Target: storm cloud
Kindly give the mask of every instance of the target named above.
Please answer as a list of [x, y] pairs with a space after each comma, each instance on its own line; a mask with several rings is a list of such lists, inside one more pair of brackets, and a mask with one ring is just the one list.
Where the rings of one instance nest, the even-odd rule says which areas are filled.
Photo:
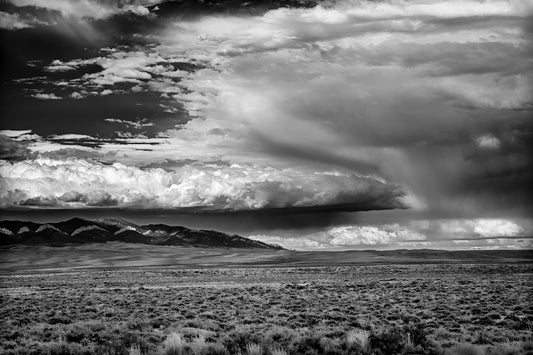
[[[530, 183], [533, 173], [531, 157], [533, 96], [532, 31], [533, 7], [524, 1], [417, 1], [413, 2], [335, 1], [310, 3], [305, 6], [286, 2], [261, 6], [244, 5], [223, 9], [212, 4], [191, 2], [187, 9], [176, 3], [131, 2], [118, 7], [117, 3], [92, 0], [38, 3], [30, 0], [14, 0], [2, 8], [2, 31], [10, 43], [26, 43], [37, 35], [37, 26], [63, 40], [52, 49], [21, 47], [6, 56], [11, 73], [4, 75], [2, 130], [27, 132], [2, 139], [4, 159], [1, 165], [0, 202], [3, 208], [91, 208], [95, 206], [137, 209], [189, 209], [214, 212], [278, 210], [327, 212], [408, 209], [411, 218], [465, 220], [462, 234], [469, 236], [488, 219], [509, 219], [522, 230], [533, 206]], [[291, 231], [279, 236], [257, 228], [256, 235], [282, 242], [305, 247], [324, 247], [410, 244], [421, 248], [447, 234], [438, 222], [427, 229], [391, 223], [359, 225], [355, 217], [331, 218], [338, 225], [324, 225], [306, 234]], [[61, 20], [48, 23], [44, 12]]]

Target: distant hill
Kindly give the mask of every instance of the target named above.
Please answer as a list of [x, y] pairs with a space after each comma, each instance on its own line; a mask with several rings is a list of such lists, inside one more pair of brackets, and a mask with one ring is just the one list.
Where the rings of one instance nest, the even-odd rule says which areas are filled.
[[59, 246], [69, 244], [102, 243], [114, 241], [155, 245], [171, 245], [191, 247], [202, 247], [255, 249], [284, 249], [280, 246], [269, 244], [235, 235], [231, 235], [216, 231], [208, 230], [195, 230], [180, 226], [171, 226], [160, 224], [139, 225], [120, 219], [93, 219], [73, 218], [62, 222], [38, 224], [40, 223], [5, 220], [0, 222], [0, 245], [46, 245]]

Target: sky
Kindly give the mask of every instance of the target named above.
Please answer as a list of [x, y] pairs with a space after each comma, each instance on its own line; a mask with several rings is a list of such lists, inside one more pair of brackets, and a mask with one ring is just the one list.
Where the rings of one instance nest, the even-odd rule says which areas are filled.
[[73, 217], [122, 217], [138, 223], [158, 222], [219, 230], [302, 250], [429, 248], [442, 249], [531, 249], [533, 226], [532, 210], [533, 86], [533, 3], [527, 0], [451, 1], [438, 0], [388, 1], [338, 0], [220, 1], [3, 0], [0, 4], [1, 65], [0, 108], [0, 206], [3, 219], [55, 221]]

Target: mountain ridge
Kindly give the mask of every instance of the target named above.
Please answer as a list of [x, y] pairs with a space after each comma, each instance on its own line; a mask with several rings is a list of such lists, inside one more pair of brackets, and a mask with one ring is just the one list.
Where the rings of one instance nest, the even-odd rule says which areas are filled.
[[140, 225], [121, 219], [113, 218], [88, 219], [75, 217], [65, 221], [50, 223], [40, 223], [11, 220], [0, 221], [0, 245], [45, 245], [60, 246], [68, 244], [76, 244], [118, 242], [134, 243], [154, 245], [171, 245], [189, 247], [210, 248], [268, 249], [277, 250], [285, 249], [280, 246], [249, 239], [235, 234], [229, 234], [212, 230], [199, 230], [191, 229], [181, 226], [173, 226], [162, 224], [152, 224]]

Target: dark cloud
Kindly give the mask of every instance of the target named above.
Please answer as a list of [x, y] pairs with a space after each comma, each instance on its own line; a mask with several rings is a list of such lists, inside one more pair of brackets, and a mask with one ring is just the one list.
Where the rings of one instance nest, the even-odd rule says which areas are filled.
[[37, 155], [29, 149], [26, 144], [22, 142], [18, 142], [4, 135], [0, 134], [0, 159], [7, 160], [18, 160], [31, 159]]
[[195, 163], [198, 160], [188, 159], [175, 160], [169, 159], [164, 159], [164, 160], [157, 162], [151, 162], [148, 164], [142, 166], [143, 169], [159, 168], [163, 169], [167, 171], [172, 171], [176, 169], [174, 168], [181, 167]]
[[485, 136], [481, 136], [465, 153], [465, 157], [467, 164], [465, 172], [465, 179], [458, 183], [455, 193], [474, 196], [485, 201], [491, 201], [490, 204], [513, 210], [521, 210], [530, 211], [533, 207], [533, 190], [531, 182], [533, 181], [533, 162], [531, 156], [533, 149], [533, 127], [528, 121], [512, 124], [503, 124]]
[[47, 197], [37, 196], [39, 197], [35, 197], [20, 201], [20, 206], [27, 207], [59, 207], [58, 201], [55, 198], [51, 197]]
[[58, 197], [58, 201], [69, 203], [79, 203], [84, 206], [95, 207], [104, 207], [117, 206], [119, 202], [115, 199], [108, 193], [104, 191], [96, 191], [92, 193], [88, 194], [81, 193], [74, 191], [68, 192]]
[[422, 67], [426, 75], [437, 76], [447, 76], [467, 74], [478, 74], [499, 73], [503, 75], [513, 75], [522, 73], [530, 68], [531, 64], [527, 58], [533, 53], [533, 47], [529, 44], [518, 44], [495, 42], [454, 43], [450, 42], [436, 44], [417, 44], [413, 43], [407, 44], [395, 41], [386, 41], [370, 51], [361, 50], [356, 55], [359, 60], [366, 61], [370, 64], [380, 66], [401, 65], [407, 68]]
[[152, 12], [161, 17], [167, 19], [183, 18], [189, 20], [197, 16], [216, 15], [251, 16], [263, 15], [266, 11], [279, 8], [309, 8], [317, 5], [321, 1], [311, 0], [261, 0], [257, 1], [235, 0], [193, 0], [191, 1], [165, 1], [159, 4], [148, 7]]
[[70, 158], [89, 160], [87, 159], [103, 162], [112, 161], [115, 154], [114, 152], [108, 152], [103, 154], [97, 151], [91, 150], [82, 150], [74, 148], [64, 148], [56, 150], [41, 153], [41, 157], [47, 158], [51, 159], [62, 160]]
[[1, 211], [2, 218], [7, 219], [33, 220], [46, 222], [51, 221], [60, 221], [74, 217], [97, 218], [114, 217], [123, 218], [140, 224], [159, 223], [165, 223], [171, 225], [184, 225], [192, 228], [220, 230], [230, 233], [239, 233], [243, 234], [279, 230], [301, 231], [318, 229], [341, 224], [352, 223], [357, 220], [357, 214], [324, 209], [323, 211], [290, 210], [286, 212], [281, 210], [271, 210], [209, 213], [189, 210], [185, 209], [172, 211], [166, 210], [151, 209], [148, 211], [144, 209], [120, 209], [112, 208], [100, 209], [83, 208], [74, 210], [70, 209], [36, 210], [29, 211], [13, 209]]

